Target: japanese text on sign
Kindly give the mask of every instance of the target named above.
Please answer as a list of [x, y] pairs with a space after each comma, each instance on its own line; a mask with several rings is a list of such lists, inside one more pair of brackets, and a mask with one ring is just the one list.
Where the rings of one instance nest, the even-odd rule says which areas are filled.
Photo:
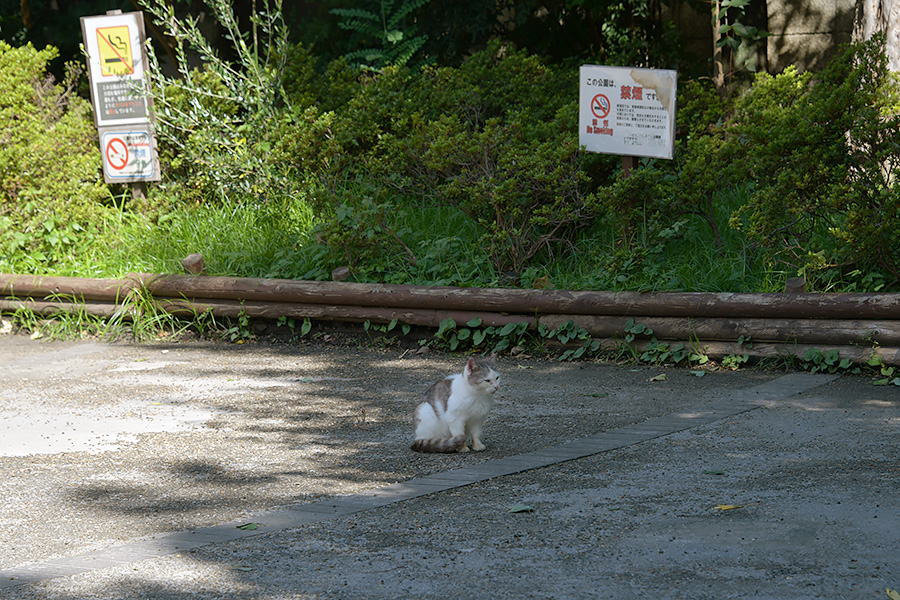
[[579, 122], [579, 143], [589, 151], [633, 156], [645, 156], [671, 159], [674, 151], [675, 101], [677, 75], [675, 71], [586, 65], [581, 67]]

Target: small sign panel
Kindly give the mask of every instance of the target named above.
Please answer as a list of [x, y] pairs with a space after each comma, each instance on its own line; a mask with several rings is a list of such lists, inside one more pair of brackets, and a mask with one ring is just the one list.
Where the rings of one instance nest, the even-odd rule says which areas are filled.
[[96, 30], [101, 76], [105, 77], [117, 75], [132, 75], [134, 71], [133, 49], [129, 26], [124, 25], [109, 27], [103, 27]]
[[579, 121], [579, 144], [591, 152], [672, 159], [674, 154], [677, 72], [673, 70], [665, 70], [583, 65], [580, 70]]
[[147, 61], [143, 45], [144, 33], [142, 12], [125, 13], [81, 18], [95, 113], [96, 126], [120, 125], [148, 123], [150, 119], [150, 108], [146, 97], [144, 67]]
[[160, 177], [155, 149], [153, 144], [154, 140], [149, 128], [134, 127], [126, 129], [107, 128], [101, 131], [100, 139], [104, 170], [104, 178], [107, 183], [126, 181], [158, 181]]

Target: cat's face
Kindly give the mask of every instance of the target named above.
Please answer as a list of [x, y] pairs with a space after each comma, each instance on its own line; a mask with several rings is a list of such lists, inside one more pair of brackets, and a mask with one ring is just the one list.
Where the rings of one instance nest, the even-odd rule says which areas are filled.
[[492, 360], [482, 360], [470, 359], [466, 367], [466, 374], [469, 385], [484, 393], [494, 394], [499, 388], [501, 376], [492, 366]]

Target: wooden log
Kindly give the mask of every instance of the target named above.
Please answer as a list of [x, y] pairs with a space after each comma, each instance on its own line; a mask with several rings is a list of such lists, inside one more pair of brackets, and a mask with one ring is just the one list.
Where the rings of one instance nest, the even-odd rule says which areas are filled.
[[[751, 337], [754, 342], [792, 342], [812, 344], [863, 344], [900, 345], [900, 320], [849, 320], [827, 319], [695, 318], [633, 316], [634, 322], [649, 327], [658, 339], [688, 339], [695, 338], [707, 340], [736, 341], [742, 336]], [[592, 337], [604, 338], [611, 337], [624, 338], [626, 324], [633, 317], [618, 317], [583, 315], [541, 315], [540, 322], [553, 329], [569, 321], [589, 332]]]
[[255, 318], [276, 319], [282, 317], [335, 321], [362, 322], [369, 321], [373, 323], [386, 324], [394, 320], [411, 325], [438, 327], [446, 318], [453, 318], [459, 328], [475, 318], [481, 318], [483, 326], [501, 326], [512, 323], [528, 322], [530, 327], [535, 327], [537, 320], [532, 316], [472, 311], [367, 307], [359, 306], [340, 306], [278, 302], [243, 302], [209, 299], [182, 300], [160, 299], [156, 305], [163, 310], [179, 316], [199, 315], [209, 311], [216, 317], [236, 318], [243, 315]]
[[489, 312], [615, 316], [773, 318], [900, 319], [900, 294], [806, 294], [654, 293], [468, 288], [372, 284], [172, 275], [136, 274], [124, 279], [92, 279], [7, 275], [0, 274], [0, 295], [13, 296], [49, 297], [56, 294], [71, 295], [77, 299], [118, 301], [137, 286], [143, 286], [156, 297], [230, 299], [253, 301]]
[[[272, 303], [245, 303], [222, 301], [191, 302], [184, 300], [163, 300], [157, 306], [174, 314], [191, 315], [199, 314], [208, 309], [217, 317], [239, 317], [242, 313], [259, 318], [277, 318], [281, 316], [327, 320], [388, 323], [395, 318], [407, 324], [434, 327], [449, 316], [462, 326], [473, 317], [481, 317], [486, 326], [501, 326], [507, 323], [516, 323], [526, 320], [534, 327], [534, 318], [520, 315], [487, 314], [482, 312], [384, 309], [373, 311], [371, 307], [352, 307]], [[676, 339], [663, 341], [671, 346], [682, 342], [687, 348], [701, 351], [717, 361], [728, 355], [746, 355], [757, 358], [802, 358], [810, 348], [825, 353], [836, 349], [841, 357], [857, 363], [863, 363], [873, 356], [880, 356], [885, 365], [900, 366], [900, 346], [867, 347], [851, 345], [827, 344], [754, 342], [752, 349], [735, 342], [708, 340], [687, 335], [680, 340]], [[51, 302], [28, 298], [24, 299], [0, 299], [0, 311], [13, 312], [20, 308], [26, 308], [39, 315], [50, 316], [64, 312], [88, 314], [106, 318], [122, 316], [129, 319], [132, 315], [123, 306], [110, 303], [85, 303]], [[638, 339], [629, 344], [618, 338], [604, 338], [599, 340], [603, 349], [626, 351], [628, 347], [642, 353], [649, 345], [650, 341]]]
[[106, 318], [123, 316], [130, 319], [132, 312], [121, 305], [110, 303], [79, 302], [75, 303], [63, 301], [46, 301], [29, 298], [21, 299], [0, 299], [0, 312], [12, 313], [21, 310], [29, 310], [38, 315], [45, 316], [51, 316], [62, 313], [71, 314], [82, 314]]
[[[803, 359], [809, 350], [814, 350], [824, 354], [833, 351], [837, 351], [841, 359], [848, 359], [857, 364], [865, 363], [873, 356], [880, 357], [885, 365], [900, 365], [900, 347], [863, 347], [848, 345], [831, 345], [785, 344], [772, 343], [754, 344], [751, 349], [732, 342], [682, 340], [668, 342], [670, 347], [682, 342], [688, 348], [701, 351], [712, 359], [718, 360], [731, 355], [744, 355], [758, 359]], [[599, 340], [602, 349], [626, 351], [626, 346], [630, 346], [639, 353], [644, 351], [649, 347], [650, 341], [636, 341], [627, 345], [620, 339], [605, 338]]]
[[139, 285], [134, 279], [102, 279], [24, 275], [0, 274], [0, 296], [19, 298], [31, 297], [36, 298], [84, 301], [93, 300], [116, 302], [121, 302]]
[[442, 287], [336, 282], [319, 282], [221, 277], [192, 277], [177, 275], [130, 274], [156, 297], [169, 297], [235, 299], [258, 301], [449, 310], [462, 310], [527, 314], [568, 314], [625, 316], [803, 318], [881, 319], [900, 319], [900, 294], [799, 294], [665, 293], [609, 292]]

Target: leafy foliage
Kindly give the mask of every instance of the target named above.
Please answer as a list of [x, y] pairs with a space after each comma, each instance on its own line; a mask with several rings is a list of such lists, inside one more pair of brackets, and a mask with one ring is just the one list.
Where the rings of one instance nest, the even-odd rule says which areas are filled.
[[[511, 271], [519, 273], [536, 260], [548, 260], [570, 249], [567, 240], [572, 233], [590, 224], [597, 208], [588, 168], [598, 160], [579, 151], [576, 130], [576, 106], [563, 100], [574, 89], [574, 79], [561, 75], [527, 54], [495, 46], [475, 55], [459, 68], [425, 68], [419, 75], [403, 69], [388, 69], [357, 87], [344, 109], [334, 115], [333, 132], [342, 152], [334, 166], [347, 175], [343, 185], [329, 185], [316, 197], [328, 244], [344, 246], [347, 258], [374, 260], [372, 242], [380, 238], [416, 264], [415, 254], [397, 229], [387, 226], [386, 215], [419, 206], [452, 206], [468, 216], [484, 231], [482, 244], [496, 273]], [[359, 218], [370, 218], [371, 225], [357, 226]]]
[[760, 75], [752, 88], [739, 100], [727, 151], [737, 168], [733, 176], [756, 182], [747, 205], [733, 216], [732, 225], [745, 231], [758, 243], [772, 252], [774, 258], [800, 268], [819, 268], [829, 265], [863, 266], [883, 269], [900, 279], [900, 189], [894, 180], [900, 146], [900, 118], [897, 83], [887, 68], [881, 38], [851, 46], [816, 77], [789, 69], [777, 76]]
[[403, 0], [395, 7], [396, 0], [377, 0], [371, 10], [360, 8], [332, 8], [331, 13], [342, 18], [338, 25], [341, 29], [356, 32], [366, 40], [378, 40], [381, 46], [356, 50], [345, 55], [347, 61], [361, 68], [377, 71], [386, 66], [404, 66], [419, 51], [428, 39], [427, 35], [417, 34], [414, 26], [405, 23], [413, 12], [428, 4], [431, 0]]
[[0, 98], [0, 264], [6, 263], [6, 270], [51, 267], [59, 257], [71, 252], [78, 238], [92, 236], [101, 225], [93, 218], [111, 196], [100, 176], [101, 161], [89, 103], [75, 93], [81, 71], [74, 63], [68, 66], [66, 79], [60, 86], [46, 72], [48, 63], [58, 55], [52, 46], [38, 51], [29, 44], [16, 48], [0, 41], [0, 87], [4, 92]]
[[[282, 144], [296, 144], [296, 138], [285, 139], [284, 128], [289, 127], [301, 137], [328, 125], [314, 109], [293, 111], [285, 102], [282, 82], [288, 50], [287, 31], [282, 19], [280, 0], [264, 3], [262, 9], [251, 16], [251, 30], [241, 31], [230, 3], [225, 0], [210, 0], [208, 4], [226, 39], [232, 43], [234, 60], [224, 59], [203, 35], [198, 18], [178, 19], [171, 4], [158, 0], [145, 0], [145, 6], [168, 36], [176, 40], [175, 51], [180, 77], [165, 77], [156, 56], [151, 53], [158, 132], [163, 142], [168, 179], [180, 185], [182, 192], [198, 201], [221, 200], [233, 197], [284, 198], [304, 195], [303, 181], [292, 181], [272, 160]], [[189, 50], [198, 53], [204, 60], [203, 70], [190, 69]]]

